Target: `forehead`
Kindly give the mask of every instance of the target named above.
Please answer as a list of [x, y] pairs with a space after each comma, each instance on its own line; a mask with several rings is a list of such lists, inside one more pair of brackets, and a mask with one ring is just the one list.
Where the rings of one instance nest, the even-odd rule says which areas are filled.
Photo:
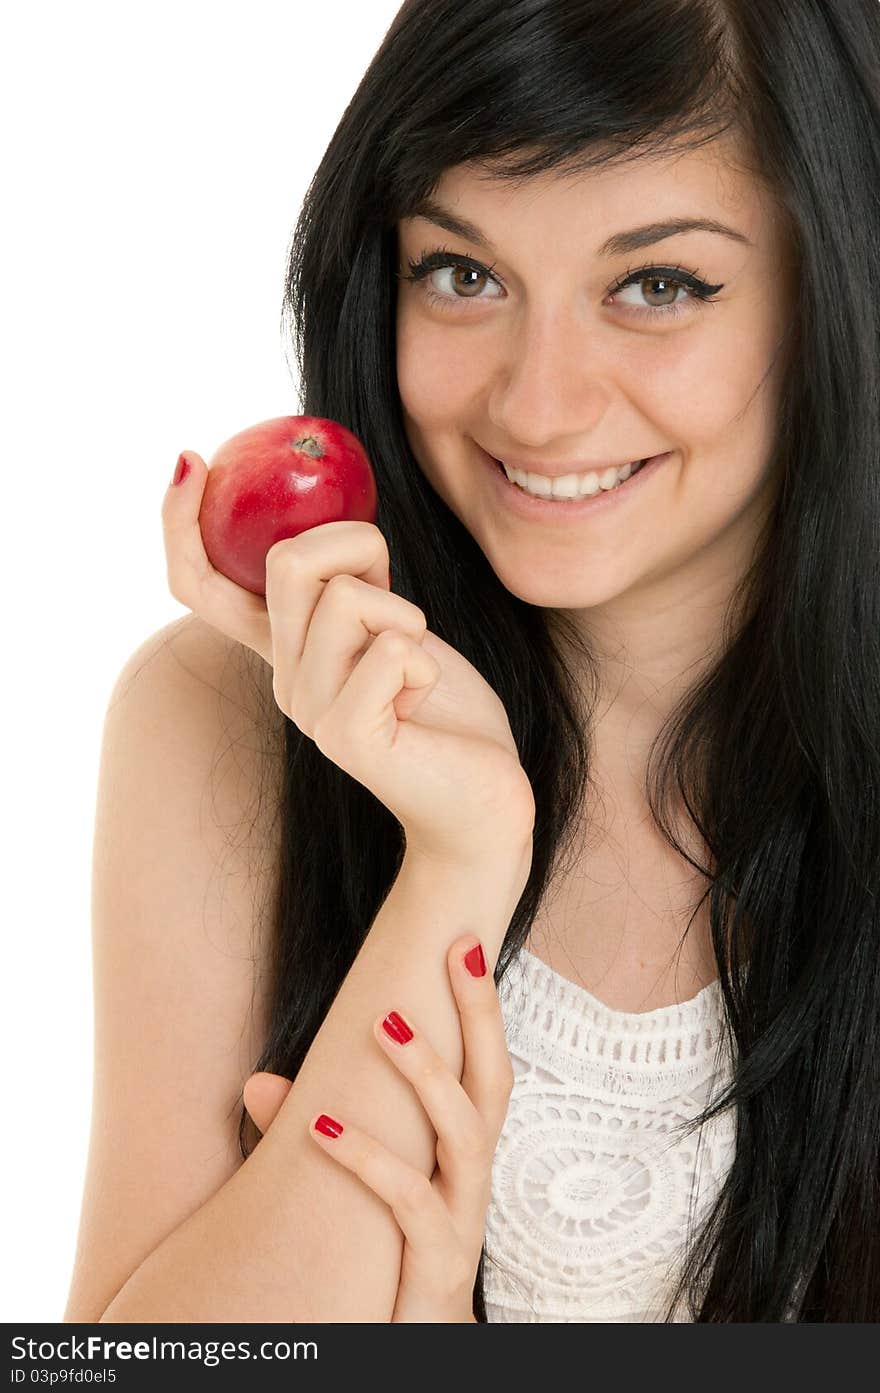
[[511, 233], [540, 236], [552, 230], [555, 241], [565, 240], [565, 229], [588, 233], [598, 247], [602, 234], [648, 221], [683, 216], [703, 216], [731, 223], [753, 242], [766, 241], [782, 217], [775, 201], [761, 178], [747, 166], [739, 141], [729, 137], [713, 140], [697, 150], [673, 149], [639, 158], [620, 159], [584, 171], [556, 169], [513, 181], [500, 174], [498, 165], [470, 163], [448, 168], [434, 186], [432, 200], [478, 224], [490, 239], [508, 237]]

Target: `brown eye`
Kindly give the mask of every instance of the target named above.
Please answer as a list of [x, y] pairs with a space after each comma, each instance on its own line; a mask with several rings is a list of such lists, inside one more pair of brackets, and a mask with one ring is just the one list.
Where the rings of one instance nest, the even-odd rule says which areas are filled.
[[452, 285], [457, 294], [460, 291], [464, 293], [465, 298], [471, 298], [474, 291], [478, 292], [485, 277], [484, 273], [479, 272], [470, 267], [464, 266], [449, 267], [452, 277]]
[[625, 309], [629, 313], [660, 323], [712, 302], [724, 285], [709, 285], [696, 274], [679, 267], [643, 267], [628, 273], [610, 292], [611, 301]]
[[646, 297], [646, 303], [653, 308], [664, 308], [676, 303], [675, 298], [679, 290], [684, 288], [680, 283], [668, 277], [651, 277], [639, 282], [639, 288], [645, 286], [649, 287]]
[[492, 285], [499, 289], [497, 281], [486, 271], [458, 262], [448, 262], [443, 265], [428, 269], [422, 279], [424, 288], [429, 298], [435, 303], [444, 301], [449, 302], [499, 298], [488, 288]]
[[439, 249], [408, 262], [409, 274], [399, 278], [416, 284], [430, 303], [441, 308], [453, 308], [469, 301], [502, 298], [504, 294], [501, 284], [492, 273], [491, 268], [486, 268], [468, 258], [458, 257], [444, 250]]

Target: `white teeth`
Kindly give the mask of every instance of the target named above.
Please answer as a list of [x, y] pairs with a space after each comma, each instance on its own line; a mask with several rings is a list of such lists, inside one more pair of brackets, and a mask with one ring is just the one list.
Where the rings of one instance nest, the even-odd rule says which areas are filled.
[[630, 477], [633, 470], [644, 461], [629, 463], [619, 468], [611, 467], [600, 473], [591, 471], [581, 475], [570, 474], [553, 479], [540, 475], [509, 467], [501, 461], [509, 481], [518, 485], [525, 491], [539, 497], [559, 499], [575, 499], [594, 495], [601, 490], [609, 491]]

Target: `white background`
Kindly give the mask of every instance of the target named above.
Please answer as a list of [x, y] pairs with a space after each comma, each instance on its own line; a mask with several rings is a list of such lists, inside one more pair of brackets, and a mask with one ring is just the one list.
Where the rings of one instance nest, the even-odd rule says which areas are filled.
[[126, 659], [151, 633], [188, 612], [167, 591], [160, 509], [180, 449], [193, 448], [207, 460], [223, 440], [252, 423], [297, 410], [292, 348], [286, 354], [279, 324], [288, 242], [308, 184], [347, 104], [399, 7], [399, 0], [235, 0], [155, 0], [150, 4], [27, 2], [7, 7], [0, 32], [0, 114], [3, 132], [2, 307], [2, 529], [5, 659], [3, 1006], [6, 1125], [2, 1148], [3, 1260], [0, 1264], [0, 1320], [61, 1321], [70, 1280], [89, 1133], [92, 1064], [91, 847], [103, 715], [115, 680]]

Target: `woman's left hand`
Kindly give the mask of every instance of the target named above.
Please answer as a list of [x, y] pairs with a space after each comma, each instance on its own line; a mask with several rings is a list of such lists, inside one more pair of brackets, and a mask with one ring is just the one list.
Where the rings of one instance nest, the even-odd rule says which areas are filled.
[[[399, 1289], [391, 1322], [475, 1323], [472, 1305], [473, 1289], [484, 1238], [486, 1212], [490, 1197], [492, 1164], [514, 1080], [496, 988], [477, 940], [470, 936], [454, 942], [447, 956], [447, 968], [460, 1015], [464, 1048], [463, 1072], [460, 1082], [418, 1029], [418, 1022], [393, 1011], [374, 1020], [373, 1033], [377, 1044], [413, 1086], [437, 1134], [437, 1164], [431, 1179], [343, 1118], [336, 1137], [315, 1130], [316, 1117], [310, 1122], [309, 1133], [326, 1152], [357, 1176], [391, 1208], [404, 1237]], [[244, 1091], [245, 1106], [260, 1131], [265, 1133], [291, 1087], [291, 1080], [261, 1071], [248, 1078]], [[405, 1042], [393, 1039], [382, 1026], [389, 1018], [392, 1026], [401, 1024], [413, 1032]], [[470, 953], [469, 962], [484, 972], [472, 976], [464, 960]]]

